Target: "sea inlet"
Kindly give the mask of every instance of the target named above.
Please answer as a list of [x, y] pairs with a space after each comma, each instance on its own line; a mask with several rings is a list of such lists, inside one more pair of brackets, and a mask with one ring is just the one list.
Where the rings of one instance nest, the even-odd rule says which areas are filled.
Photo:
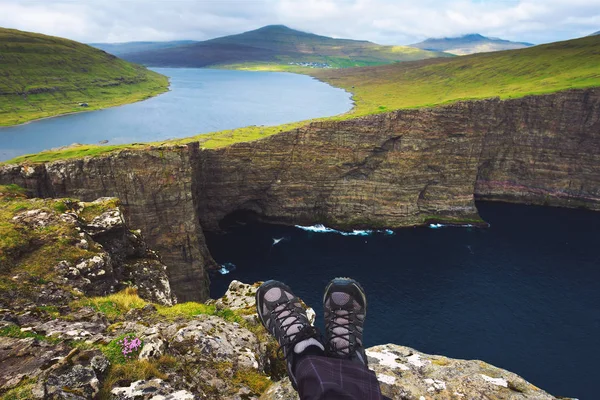
[[36, 121], [23, 125], [0, 128], [0, 162], [17, 156], [69, 145], [74, 143], [91, 144], [108, 141], [108, 145], [138, 142], [150, 142], [254, 125], [274, 125], [340, 114], [352, 109], [351, 95], [343, 90], [327, 85], [308, 76], [288, 73], [258, 72], [189, 68], [152, 68], [156, 71], [170, 78], [170, 91], [145, 101], [102, 110], [68, 115]]
[[479, 202], [480, 215], [491, 224], [489, 228], [416, 227], [391, 231], [339, 233], [318, 227], [290, 227], [249, 222], [229, 227], [225, 234], [209, 234], [207, 238], [210, 250], [218, 263], [228, 265], [232, 271], [212, 278], [212, 297], [222, 296], [232, 278], [248, 283], [273, 279], [284, 281], [321, 316], [323, 288], [329, 280], [337, 276], [349, 276], [359, 280], [367, 292], [368, 308], [365, 336], [366, 346], [390, 343], [405, 345], [427, 353], [466, 359], [479, 359], [514, 372], [554, 395], [590, 399], [597, 398], [597, 362], [600, 358], [600, 254], [598, 244], [600, 236], [600, 213], [577, 210]]

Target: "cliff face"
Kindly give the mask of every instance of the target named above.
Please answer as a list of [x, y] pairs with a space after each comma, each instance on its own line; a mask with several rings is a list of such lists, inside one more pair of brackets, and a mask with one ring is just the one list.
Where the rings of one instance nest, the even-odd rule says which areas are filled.
[[140, 227], [152, 247], [160, 251], [163, 261], [170, 266], [172, 285], [179, 300], [206, 299], [208, 295], [206, 269], [215, 266], [204, 243], [201, 227], [213, 231], [226, 216], [240, 210], [252, 212], [262, 220], [292, 224], [325, 223], [334, 227], [397, 227], [420, 224], [432, 219], [450, 222], [479, 222], [474, 198], [600, 209], [600, 89], [588, 89], [503, 101], [497, 99], [459, 103], [431, 109], [405, 110], [344, 121], [320, 122], [254, 142], [237, 144], [217, 150], [198, 150], [198, 145], [140, 151], [128, 151], [92, 159], [55, 162], [36, 167], [6, 166], [0, 169], [0, 183], [15, 183], [34, 190], [38, 196], [72, 196], [87, 200], [106, 195], [120, 197], [131, 225]]
[[319, 122], [288, 133], [273, 136], [257, 142], [241, 143], [225, 148], [202, 152], [198, 172], [198, 199], [200, 218], [205, 228], [213, 229], [224, 216], [236, 210], [249, 210], [270, 221], [300, 224], [324, 223], [336, 227], [395, 227], [420, 224], [430, 216], [464, 219], [478, 219], [473, 197], [481, 140], [476, 118], [480, 103], [467, 103], [457, 106], [418, 111], [405, 111], [345, 121]]
[[149, 245], [160, 253], [163, 262], [169, 266], [169, 278], [179, 301], [208, 298], [208, 280], [205, 268], [211, 266], [213, 262], [204, 245], [204, 236], [196, 217], [195, 204], [192, 194], [195, 185], [192, 173], [199, 146], [191, 146], [141, 152], [124, 152], [103, 157], [80, 160], [59, 161], [33, 167], [6, 166], [2, 170], [0, 180], [16, 184], [32, 190], [37, 197], [73, 197], [88, 201], [104, 196], [119, 197], [128, 224], [141, 229]]
[[586, 208], [600, 211], [600, 89], [580, 91], [569, 91], [547, 96], [535, 96], [503, 102], [487, 113], [488, 126], [484, 133], [475, 189], [476, 198], [487, 200], [495, 200], [534, 204]]

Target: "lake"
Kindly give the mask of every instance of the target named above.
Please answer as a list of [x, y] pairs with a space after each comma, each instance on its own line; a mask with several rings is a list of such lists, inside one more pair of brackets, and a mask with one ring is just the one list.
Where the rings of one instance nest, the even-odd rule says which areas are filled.
[[[410, 346], [427, 353], [466, 359], [479, 359], [514, 372], [554, 395], [571, 396], [586, 399], [597, 398], [597, 361], [600, 357], [600, 253], [597, 248], [600, 235], [600, 213], [575, 210], [480, 202], [478, 207], [483, 218], [491, 224], [490, 228], [409, 228], [363, 236], [344, 236], [334, 233], [316, 233], [292, 227], [253, 223], [231, 228], [225, 235], [207, 234], [209, 248], [218, 263], [234, 263], [237, 268], [229, 274], [212, 277], [211, 297], [220, 297], [232, 278], [251, 283], [262, 280], [275, 279], [288, 283], [297, 294], [322, 316], [322, 295], [325, 284], [334, 276], [350, 276], [360, 281], [366, 290], [369, 305], [365, 335], [366, 346], [389, 343]], [[273, 246], [273, 238], [283, 238], [282, 242]]]
[[352, 108], [351, 95], [346, 91], [327, 85], [308, 76], [288, 73], [258, 72], [187, 68], [152, 68], [156, 71], [170, 78], [171, 86], [169, 92], [141, 102], [97, 111], [79, 113], [41, 120], [18, 126], [0, 128], [0, 161], [22, 155], [76, 143], [94, 144], [107, 139], [112, 144], [155, 141], [192, 136], [198, 134], [253, 125], [275, 125], [344, 113]]

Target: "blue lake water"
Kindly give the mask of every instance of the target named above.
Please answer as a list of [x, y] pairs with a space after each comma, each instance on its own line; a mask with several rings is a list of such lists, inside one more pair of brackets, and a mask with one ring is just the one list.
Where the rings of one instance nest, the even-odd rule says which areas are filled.
[[352, 107], [350, 94], [341, 89], [335, 88], [307, 76], [287, 73], [255, 72], [184, 68], [153, 68], [153, 70], [170, 77], [171, 87], [169, 92], [142, 102], [97, 111], [80, 113], [42, 120], [19, 126], [0, 128], [0, 161], [22, 155], [76, 143], [95, 144], [106, 139], [112, 144], [153, 141], [191, 136], [196, 134], [236, 128], [251, 125], [273, 125], [345, 113]]
[[[287, 282], [297, 294], [322, 316], [322, 292], [326, 283], [335, 276], [349, 276], [361, 281], [366, 291], [369, 304], [365, 337], [367, 346], [388, 343], [403, 344], [424, 352], [466, 359], [480, 359], [516, 373], [552, 394], [587, 399], [597, 398], [597, 361], [600, 357], [600, 254], [598, 246], [600, 235], [600, 213], [564, 209], [488, 203], [477, 203], [482, 217], [491, 224], [491, 228], [411, 228], [396, 230], [393, 235], [378, 232], [368, 236], [344, 236], [333, 233], [313, 233], [292, 227], [253, 223], [228, 229], [225, 235], [208, 234], [209, 249], [219, 263], [232, 262], [238, 268], [227, 275], [212, 277], [211, 297], [221, 296], [232, 278], [247, 282], [276, 279]], [[273, 238], [286, 238], [273, 247]]]

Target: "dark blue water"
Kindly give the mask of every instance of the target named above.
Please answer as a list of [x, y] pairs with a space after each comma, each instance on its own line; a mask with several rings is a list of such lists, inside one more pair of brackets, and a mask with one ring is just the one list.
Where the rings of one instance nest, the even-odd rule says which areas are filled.
[[[269, 279], [283, 280], [321, 316], [322, 291], [326, 283], [335, 276], [350, 276], [360, 281], [366, 290], [369, 303], [365, 340], [368, 346], [387, 343], [406, 345], [427, 353], [440, 354], [455, 358], [480, 359], [519, 374], [529, 381], [553, 394], [588, 399], [597, 398], [597, 361], [600, 357], [600, 213], [563, 209], [488, 203], [479, 203], [478, 207], [484, 219], [492, 224], [488, 229], [464, 228], [410, 228], [399, 230], [392, 236], [381, 233], [365, 237], [347, 237], [335, 234], [309, 233], [296, 228], [261, 224], [249, 224], [232, 229], [225, 235], [208, 235], [209, 248], [218, 262], [233, 262], [238, 268], [228, 275], [213, 278], [211, 295], [215, 297], [221, 296], [232, 278], [249, 283]], [[273, 247], [272, 238], [288, 238]]]
[[157, 72], [170, 77], [171, 91], [145, 101], [108, 109], [41, 120], [19, 126], [0, 128], [0, 161], [26, 154], [76, 143], [94, 144], [107, 139], [110, 144], [155, 141], [192, 136], [196, 134], [236, 128], [251, 125], [273, 125], [339, 114], [348, 111], [352, 106], [350, 94], [304, 75], [285, 73], [257, 72], [183, 68], [155, 68]]

